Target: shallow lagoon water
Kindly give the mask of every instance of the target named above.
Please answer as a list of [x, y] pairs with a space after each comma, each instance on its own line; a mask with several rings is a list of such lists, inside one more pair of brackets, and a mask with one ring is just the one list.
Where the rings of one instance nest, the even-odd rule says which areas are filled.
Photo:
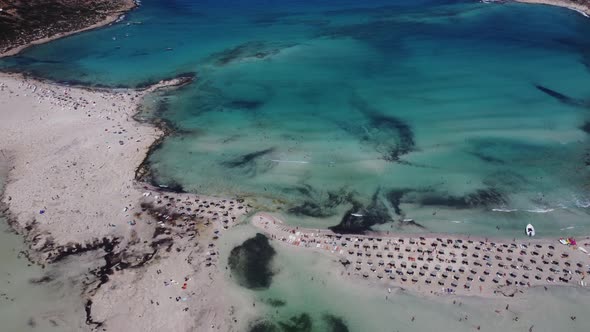
[[[587, 331], [589, 322], [585, 317], [590, 301], [588, 290], [565, 287], [547, 288], [532, 288], [514, 298], [501, 298], [483, 299], [476, 297], [445, 296], [428, 298], [414, 295], [391, 287], [385, 282], [380, 282], [350, 279], [342, 275], [338, 260], [319, 253], [281, 245], [275, 241], [270, 241], [277, 254], [271, 264], [274, 275], [269, 288], [245, 291], [255, 299], [259, 314], [252, 324], [265, 322], [267, 326], [278, 328], [282, 325], [288, 328], [279, 331], [289, 331], [288, 327], [299, 326], [295, 331], [336, 331], [332, 324], [328, 324], [326, 317], [336, 318], [344, 324], [349, 331], [431, 331], [442, 327], [446, 330], [463, 331], [475, 331], [478, 325], [482, 331], [528, 331], [532, 325], [534, 331]], [[224, 233], [220, 240], [230, 246], [255, 235], [257, 230], [247, 224]], [[297, 325], [292, 321], [294, 317], [301, 323], [303, 314], [310, 318], [306, 323]], [[571, 320], [570, 316], [575, 316], [577, 320]], [[300, 329], [310, 325], [311, 329]]]

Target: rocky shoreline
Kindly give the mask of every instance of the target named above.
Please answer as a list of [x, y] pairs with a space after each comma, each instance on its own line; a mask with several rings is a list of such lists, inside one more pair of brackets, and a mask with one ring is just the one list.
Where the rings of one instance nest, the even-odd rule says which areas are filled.
[[45, 43], [63, 37], [108, 25], [114, 22], [127, 12], [137, 7], [140, 2], [136, 0], [34, 0], [25, 1], [21, 0], [16, 1], [0, 0], [0, 57], [14, 55], [33, 45]]

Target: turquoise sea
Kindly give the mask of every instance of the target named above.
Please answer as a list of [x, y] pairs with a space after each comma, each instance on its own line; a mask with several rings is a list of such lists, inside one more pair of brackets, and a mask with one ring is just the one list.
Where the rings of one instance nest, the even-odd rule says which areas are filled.
[[[0, 60], [0, 70], [17, 71], [72, 84], [118, 87], [135, 87], [189, 72], [197, 76], [192, 85], [150, 96], [144, 103], [140, 119], [164, 118], [175, 131], [149, 156], [152, 182], [194, 192], [247, 197], [254, 208], [280, 213], [290, 224], [355, 232], [374, 229], [408, 232], [441, 232], [519, 237], [527, 223], [533, 223], [541, 237], [590, 234], [590, 20], [569, 9], [517, 4], [485, 4], [473, 1], [413, 0], [383, 1], [275, 0], [144, 0], [141, 7], [117, 24], [28, 49], [20, 55]], [[285, 331], [429, 331], [443, 328], [470, 332], [480, 325], [484, 331], [588, 331], [584, 313], [590, 303], [588, 292], [575, 289], [532, 290], [514, 301], [508, 312], [502, 299], [444, 298], [428, 300], [403, 293], [390, 295], [385, 287], [370, 287], [341, 278], [336, 262], [324, 256], [271, 244], [276, 252], [271, 267], [274, 274], [269, 288], [247, 292], [257, 301], [261, 320]], [[257, 232], [251, 225], [240, 225], [220, 238], [223, 261], [232, 249]]]
[[[116, 25], [32, 48], [0, 63], [1, 69], [23, 71], [60, 81], [106, 86], [137, 86], [184, 73], [196, 73], [196, 82], [184, 88], [156, 96], [147, 102], [143, 116], [166, 118], [176, 130], [150, 157], [152, 182], [208, 194], [238, 195], [251, 198], [257, 208], [279, 212], [290, 223], [313, 227], [342, 226], [341, 231], [362, 231], [369, 228], [416, 232], [421, 231], [519, 236], [526, 223], [533, 222], [540, 235], [562, 235], [590, 231], [589, 133], [590, 129], [590, 20], [573, 11], [543, 6], [485, 4], [474, 1], [310, 1], [168, 1], [149, 0]], [[365, 215], [350, 222], [350, 212]], [[400, 222], [411, 217], [418, 225]]]

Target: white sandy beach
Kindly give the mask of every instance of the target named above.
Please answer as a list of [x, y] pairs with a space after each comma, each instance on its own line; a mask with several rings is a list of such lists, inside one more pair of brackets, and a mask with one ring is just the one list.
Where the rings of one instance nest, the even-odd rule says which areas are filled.
[[[221, 269], [217, 269], [213, 231], [226, 228], [238, 220], [245, 210], [235, 201], [208, 198], [186, 194], [166, 194], [135, 181], [135, 172], [150, 146], [162, 133], [158, 128], [132, 120], [141, 97], [157, 87], [141, 91], [130, 90], [111, 92], [72, 88], [45, 83], [15, 75], [1, 74], [0, 79], [0, 102], [2, 106], [0, 129], [1, 154], [10, 166], [8, 180], [2, 200], [13, 227], [25, 236], [32, 248], [31, 255], [41, 263], [53, 261], [87, 248], [101, 252], [102, 243], [114, 244], [113, 255], [106, 253], [105, 260], [114, 259], [111, 272], [99, 274], [86, 288], [83, 297], [92, 302], [89, 329], [97, 322], [112, 329], [133, 331], [158, 330], [165, 327], [172, 330], [231, 331], [247, 319], [242, 318], [247, 311], [235, 309], [241, 300], [219, 289], [229, 289]], [[100, 275], [109, 279], [103, 286], [100, 281]], [[177, 84], [175, 80], [160, 85]], [[147, 205], [155, 207], [157, 211], [150, 210]], [[134, 266], [126, 270], [123, 265]]]

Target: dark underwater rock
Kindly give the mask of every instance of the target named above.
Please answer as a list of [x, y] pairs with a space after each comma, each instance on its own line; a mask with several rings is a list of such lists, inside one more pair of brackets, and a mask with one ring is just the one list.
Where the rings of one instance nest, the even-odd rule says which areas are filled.
[[328, 326], [328, 331], [331, 332], [348, 332], [349, 330], [343, 319], [340, 317], [335, 316], [330, 314], [327, 314], [323, 316], [323, 320], [325, 321]]
[[240, 245], [232, 249], [228, 260], [228, 264], [238, 283], [242, 286], [251, 289], [265, 289], [269, 287], [272, 281], [273, 273], [270, 267], [271, 262], [276, 253], [270, 244], [268, 239], [265, 235], [258, 233], [256, 236], [245, 241]]
[[462, 209], [477, 208], [507, 204], [508, 202], [502, 193], [492, 187], [488, 189], [479, 189], [472, 193], [461, 196], [457, 196], [439, 193], [427, 193], [420, 197], [417, 203], [418, 203], [424, 206], [443, 206], [458, 209]]
[[381, 154], [384, 160], [392, 162], [404, 162], [399, 158], [415, 150], [416, 146], [414, 133], [411, 127], [405, 122], [397, 117], [383, 114], [360, 98], [356, 97], [351, 100], [351, 105], [368, 118], [368, 129], [360, 135], [362, 142], [371, 145], [375, 150]]
[[280, 327], [283, 332], [312, 332], [312, 320], [309, 314], [305, 313], [299, 314], [301, 315], [291, 317], [288, 321], [278, 322]]
[[245, 174], [252, 177], [258, 174], [266, 172], [271, 169], [276, 165], [270, 161], [264, 161], [260, 163], [256, 162], [262, 157], [274, 152], [276, 148], [268, 148], [266, 149], [257, 151], [245, 154], [232, 159], [221, 163], [224, 167], [232, 169], [240, 169]]
[[589, 107], [590, 103], [588, 103], [578, 99], [570, 97], [566, 95], [541, 85], [536, 84], [535, 86], [537, 89], [550, 96], [562, 103], [570, 106], [581, 107]]
[[273, 324], [267, 321], [260, 321], [255, 323], [249, 327], [248, 332], [279, 332], [278, 328]]
[[355, 201], [351, 202], [353, 207], [347, 211], [342, 218], [339, 224], [335, 226], [329, 227], [329, 229], [336, 233], [347, 234], [362, 234], [371, 230], [372, 226], [379, 224], [384, 224], [393, 220], [386, 207], [383, 203], [380, 196], [380, 190], [377, 190], [372, 196], [371, 201], [367, 207], [364, 207], [362, 203]]
[[336, 213], [335, 209], [344, 204], [352, 203], [354, 200], [352, 191], [350, 192], [343, 188], [337, 191], [328, 191], [325, 193], [319, 192], [309, 185], [303, 185], [292, 189], [291, 191], [295, 191], [302, 195], [306, 196], [305, 200], [301, 203], [288, 209], [288, 213], [298, 216], [306, 216], [318, 218], [324, 218], [332, 216]]

